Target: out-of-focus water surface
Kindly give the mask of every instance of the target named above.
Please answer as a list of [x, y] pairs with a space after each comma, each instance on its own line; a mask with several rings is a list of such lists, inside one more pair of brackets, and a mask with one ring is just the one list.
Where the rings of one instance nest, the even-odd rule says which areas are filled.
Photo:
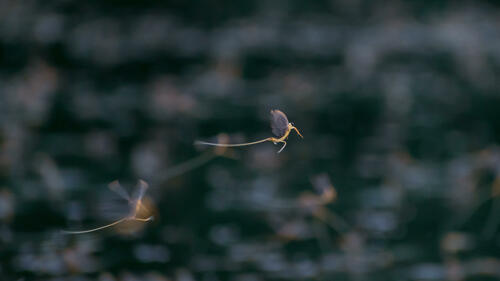
[[[208, 281], [311, 280], [500, 280], [500, 8], [494, 1], [333, 1], [27, 1], [3, 0], [0, 5], [0, 280], [149, 280]], [[60, 231], [88, 229], [109, 223], [128, 215], [128, 204], [106, 186], [117, 178], [130, 193], [141, 178], [151, 185], [143, 201], [154, 222], [129, 222], [91, 234], [65, 235]], [[270, 137], [269, 110], [281, 108], [304, 135], [304, 140], [292, 133], [283, 152], [270, 142], [242, 148], [219, 150], [193, 145], [194, 140], [242, 142]]]

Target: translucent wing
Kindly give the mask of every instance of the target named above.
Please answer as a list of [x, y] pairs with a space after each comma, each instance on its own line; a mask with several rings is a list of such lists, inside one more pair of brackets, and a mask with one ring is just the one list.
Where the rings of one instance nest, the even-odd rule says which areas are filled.
[[133, 195], [132, 200], [135, 202], [141, 201], [146, 191], [149, 186], [145, 181], [141, 180], [139, 180], [137, 184], [136, 190], [134, 193], [134, 197]]
[[278, 110], [271, 110], [271, 123], [272, 133], [278, 137], [279, 137], [283, 136], [286, 132], [287, 131], [289, 122], [286, 116], [282, 111]]
[[112, 182], [108, 185], [109, 189], [116, 193], [121, 197], [128, 201], [132, 200], [131, 199], [127, 191], [122, 187], [118, 181], [119, 180], [116, 180]]

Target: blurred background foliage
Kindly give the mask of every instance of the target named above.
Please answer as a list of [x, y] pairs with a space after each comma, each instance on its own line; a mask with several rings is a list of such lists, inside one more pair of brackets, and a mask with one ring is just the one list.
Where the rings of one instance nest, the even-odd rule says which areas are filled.
[[[500, 280], [500, 150], [498, 146], [500, 139], [500, 10], [497, 1], [385, 1], [341, 0], [319, 1], [156, 1], [152, 0], [50, 1], [2, 0], [0, 6], [0, 280], [226, 280], [245, 281], [276, 280]], [[139, 178], [151, 184], [144, 200], [156, 221], [121, 226], [85, 235], [61, 235], [61, 229], [84, 229], [106, 224], [127, 214], [127, 204], [106, 187], [117, 178], [130, 192]], [[194, 147], [193, 140], [241, 142], [270, 137], [269, 110], [281, 108], [306, 137], [289, 136], [287, 148], [280, 154], [272, 143], [227, 150]]]

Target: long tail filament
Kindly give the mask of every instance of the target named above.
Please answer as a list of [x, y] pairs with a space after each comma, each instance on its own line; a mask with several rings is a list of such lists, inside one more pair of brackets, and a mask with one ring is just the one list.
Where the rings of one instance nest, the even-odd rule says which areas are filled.
[[226, 144], [214, 143], [199, 141], [195, 141], [194, 145], [206, 145], [222, 147], [232, 147], [247, 146], [265, 142], [267, 141], [271, 141], [274, 139], [272, 138], [267, 138], [265, 139], [253, 142], [236, 144]]
[[129, 218], [126, 217], [116, 221], [107, 225], [88, 230], [76, 231], [69, 231], [63, 230], [62, 232], [65, 234], [83, 234], [92, 232], [104, 229], [118, 224], [129, 219]]
[[88, 230], [76, 231], [72, 231], [62, 230], [62, 233], [67, 234], [82, 234], [89, 233], [111, 227], [128, 220], [144, 222], [147, 222], [153, 220], [154, 218], [155, 217], [151, 216], [147, 218], [138, 218], [132, 217], [134, 218], [126, 217], [106, 225], [92, 229]]

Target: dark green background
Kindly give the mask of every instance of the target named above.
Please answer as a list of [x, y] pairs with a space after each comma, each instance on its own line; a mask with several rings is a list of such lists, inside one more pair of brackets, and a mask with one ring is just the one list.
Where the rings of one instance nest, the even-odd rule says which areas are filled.
[[[115, 1], [27, 1], [7, 0], [0, 2], [0, 280], [224, 280], [247, 281], [272, 280], [500, 280], [499, 198], [500, 180], [500, 84], [500, 9], [495, 1]], [[127, 213], [127, 205], [105, 187], [116, 178], [130, 191], [139, 177], [152, 185], [146, 194], [155, 205], [155, 220], [134, 234], [122, 235], [115, 228], [80, 236], [61, 235], [61, 229], [83, 229], [106, 224]], [[192, 146], [195, 139], [211, 141], [219, 133], [228, 133], [232, 142], [251, 141], [271, 136], [269, 110], [281, 108], [304, 135], [304, 140], [292, 133], [285, 151], [276, 155], [279, 147], [269, 143], [230, 150], [228, 155], [213, 158], [207, 148]], [[300, 196], [317, 192], [310, 180], [326, 173], [337, 190], [337, 199], [326, 207], [329, 213], [343, 219], [345, 226], [339, 229], [313, 215], [311, 209], [296, 207]], [[200, 164], [182, 173], [177, 173], [185, 162]]]

